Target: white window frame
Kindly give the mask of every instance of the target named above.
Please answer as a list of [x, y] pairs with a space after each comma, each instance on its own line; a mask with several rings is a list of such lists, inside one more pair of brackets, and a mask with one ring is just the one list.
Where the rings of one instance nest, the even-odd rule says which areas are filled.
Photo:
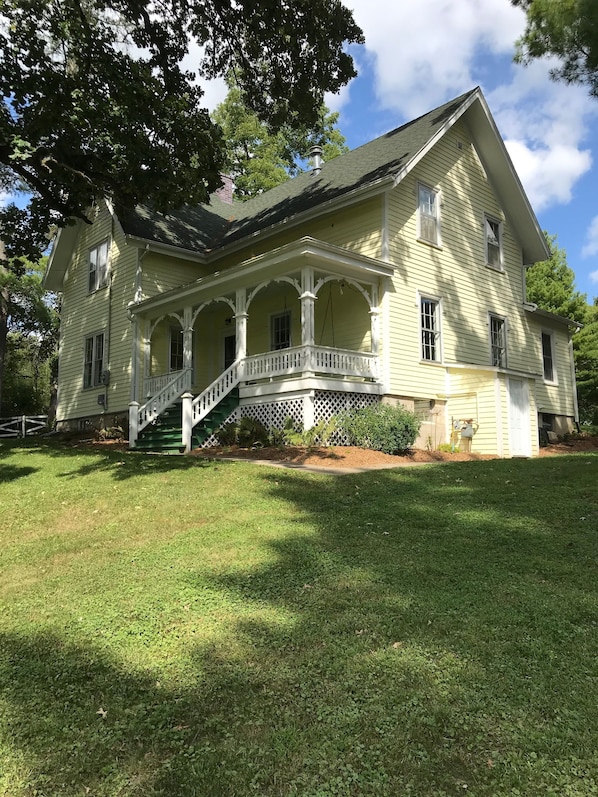
[[[493, 367], [506, 369], [508, 361], [508, 326], [506, 317], [500, 315], [495, 313], [489, 313], [488, 318], [489, 341], [490, 349], [490, 362]], [[497, 362], [498, 358], [495, 355], [497, 347], [494, 341], [494, 334], [493, 325], [495, 321], [500, 325], [500, 329], [502, 333], [503, 342], [500, 348], [501, 354], [501, 362]]]
[[[419, 334], [420, 356], [420, 361], [428, 363], [443, 363], [442, 344], [442, 303], [439, 297], [426, 294], [418, 294]], [[424, 303], [428, 303], [434, 306], [433, 314], [427, 316], [433, 318], [434, 328], [430, 329], [424, 326]], [[432, 333], [434, 337], [433, 343], [425, 342], [425, 335]], [[426, 356], [426, 350], [433, 346], [434, 352], [434, 357], [430, 357]]]
[[109, 267], [110, 245], [110, 239], [106, 238], [90, 249], [88, 253], [88, 292], [93, 293], [107, 286], [109, 282]]
[[[545, 382], [551, 384], [557, 384], [557, 377], [555, 355], [555, 344], [554, 331], [552, 330], [542, 329], [541, 332], [542, 369], [543, 377]], [[545, 338], [548, 338], [550, 346], [550, 351], [549, 356], [551, 368], [551, 375], [549, 378], [546, 374], [546, 364], [547, 358], [544, 344]]]
[[[286, 349], [292, 347], [292, 315], [290, 309], [286, 309], [280, 312], [270, 314], [269, 328], [270, 340], [270, 351], [277, 351]], [[278, 319], [284, 318], [282, 317], [288, 317], [288, 343], [284, 344], [281, 344], [275, 340], [275, 325]]]
[[[93, 389], [103, 384], [103, 374], [106, 369], [106, 357], [107, 349], [105, 332], [101, 331], [93, 334], [85, 336], [84, 343], [83, 389]], [[101, 338], [101, 357], [98, 357], [98, 342]], [[91, 345], [91, 350], [89, 353], [89, 342]]]
[[[440, 191], [432, 188], [426, 184], [417, 182], [417, 234], [418, 240], [437, 247], [441, 247], [441, 218], [440, 214], [441, 198]], [[435, 238], [429, 237], [424, 234], [425, 220], [430, 224], [432, 219], [435, 227]], [[434, 213], [427, 212], [426, 205], [429, 207], [429, 202], [425, 201], [424, 191], [426, 195], [434, 197]]]
[[[501, 221], [489, 215], [484, 215], [484, 222], [485, 259], [486, 265], [490, 268], [500, 271], [504, 271], [503, 246], [503, 226]], [[498, 249], [498, 264], [490, 262], [490, 247], [493, 246]], [[496, 225], [496, 244], [490, 241], [489, 228], [491, 232], [495, 232], [490, 225]]]

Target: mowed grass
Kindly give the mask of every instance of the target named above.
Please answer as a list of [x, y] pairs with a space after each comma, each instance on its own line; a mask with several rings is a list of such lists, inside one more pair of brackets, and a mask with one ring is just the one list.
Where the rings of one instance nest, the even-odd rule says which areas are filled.
[[0, 444], [0, 796], [5, 797], [156, 797], [334, 796], [549, 795], [598, 795], [598, 587], [596, 563], [598, 528], [598, 455], [587, 454], [528, 461], [490, 461], [409, 468], [338, 477], [236, 463], [70, 449], [38, 442]]

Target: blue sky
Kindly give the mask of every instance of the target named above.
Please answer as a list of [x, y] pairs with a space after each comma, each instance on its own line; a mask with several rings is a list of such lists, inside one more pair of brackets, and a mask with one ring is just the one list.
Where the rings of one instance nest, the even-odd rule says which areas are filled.
[[[575, 271], [577, 288], [592, 300], [598, 293], [598, 102], [590, 98], [586, 88], [550, 81], [551, 60], [546, 59], [525, 67], [513, 63], [514, 43], [525, 29], [525, 15], [507, 0], [373, 0], [345, 0], [365, 34], [365, 45], [351, 49], [360, 74], [339, 95], [326, 97], [327, 106], [340, 112], [339, 126], [352, 149], [479, 85], [483, 92], [541, 226], [557, 238], [558, 245], [567, 251], [568, 264]], [[206, 88], [206, 102], [211, 108], [225, 96], [224, 83], [217, 81]]]

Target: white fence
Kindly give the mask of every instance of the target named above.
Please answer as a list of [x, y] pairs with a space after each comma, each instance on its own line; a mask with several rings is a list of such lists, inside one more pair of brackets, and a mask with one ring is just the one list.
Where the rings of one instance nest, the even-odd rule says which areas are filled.
[[40, 433], [47, 428], [47, 415], [42, 415], [30, 416], [23, 415], [19, 416], [14, 416], [6, 418], [0, 418], [0, 438], [7, 438], [24, 437]]

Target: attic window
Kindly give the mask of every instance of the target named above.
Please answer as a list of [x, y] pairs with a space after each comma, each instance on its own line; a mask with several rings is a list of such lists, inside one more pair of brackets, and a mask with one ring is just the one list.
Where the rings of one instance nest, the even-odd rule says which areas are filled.
[[418, 238], [423, 241], [436, 245], [440, 245], [440, 205], [438, 192], [424, 185], [418, 184]]
[[493, 268], [502, 269], [503, 265], [502, 246], [502, 227], [501, 223], [489, 217], [485, 217], [485, 225], [486, 259], [486, 263]]
[[108, 284], [108, 240], [106, 240], [89, 250], [89, 273], [88, 289], [90, 293], [104, 287]]

